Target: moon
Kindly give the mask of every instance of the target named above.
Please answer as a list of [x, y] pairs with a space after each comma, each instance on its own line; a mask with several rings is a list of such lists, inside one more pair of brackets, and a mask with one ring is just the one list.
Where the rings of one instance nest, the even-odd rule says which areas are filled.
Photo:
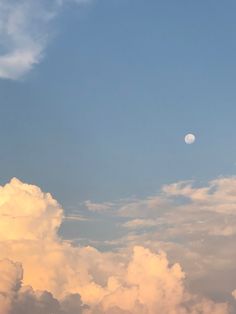
[[185, 137], [185, 143], [188, 144], [193, 144], [195, 142], [196, 138], [194, 134], [189, 133], [189, 135], [188, 133]]

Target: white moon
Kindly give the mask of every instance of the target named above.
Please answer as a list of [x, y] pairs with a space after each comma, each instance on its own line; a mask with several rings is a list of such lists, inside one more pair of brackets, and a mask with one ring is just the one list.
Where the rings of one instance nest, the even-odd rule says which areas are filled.
[[185, 143], [188, 144], [193, 144], [195, 142], [196, 138], [194, 134], [187, 134], [185, 137]]

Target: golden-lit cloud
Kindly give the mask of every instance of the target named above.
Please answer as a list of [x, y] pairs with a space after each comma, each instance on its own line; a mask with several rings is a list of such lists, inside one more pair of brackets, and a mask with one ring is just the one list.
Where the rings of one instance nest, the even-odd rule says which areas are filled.
[[22, 286], [23, 273], [21, 265], [19, 263], [15, 263], [9, 260], [0, 260], [0, 313], [3, 314], [51, 314], [79, 314], [88, 307], [82, 305], [80, 296], [75, 294], [69, 295], [61, 301], [55, 299], [51, 293], [46, 291], [34, 291], [32, 287], [28, 286]]
[[[157, 194], [148, 196], [144, 198], [137, 198], [115, 201], [108, 211], [119, 230], [119, 235], [106, 241], [107, 248], [114, 248], [131, 247], [137, 245], [141, 245], [156, 252], [161, 249], [167, 252], [169, 261], [173, 264], [177, 259], [187, 274], [186, 283], [196, 292], [221, 301], [226, 299], [232, 301], [231, 291], [235, 289], [236, 275], [235, 269], [236, 261], [235, 245], [236, 237], [236, 176], [221, 177], [200, 185], [198, 182], [190, 181], [179, 182], [163, 186]], [[108, 215], [100, 213], [99, 219], [103, 219], [106, 224]], [[236, 303], [234, 303], [232, 312], [236, 312]], [[95, 245], [103, 247], [102, 242]], [[93, 236], [91, 231], [91, 240]]]
[[76, 247], [65, 241], [58, 236], [58, 230], [63, 220], [63, 211], [60, 205], [48, 193], [44, 193], [36, 186], [25, 184], [15, 178], [11, 182], [0, 188], [0, 259], [1, 277], [0, 290], [2, 314], [26, 314], [30, 313], [39, 314], [48, 314], [107, 313], [151, 314], [162, 313], [170, 314], [201, 313], [224, 314], [228, 313], [228, 306], [223, 303], [216, 303], [208, 299], [190, 293], [185, 287], [185, 275], [179, 264], [170, 264], [165, 253], [161, 252], [153, 252], [141, 246], [136, 246], [131, 250], [122, 250], [115, 252], [100, 252], [92, 247]]

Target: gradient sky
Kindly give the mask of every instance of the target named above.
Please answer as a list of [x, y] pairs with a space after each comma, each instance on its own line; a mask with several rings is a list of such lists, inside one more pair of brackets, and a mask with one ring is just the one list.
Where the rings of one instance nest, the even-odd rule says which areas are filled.
[[[187, 289], [214, 301], [198, 299], [202, 314], [236, 314], [236, 256], [235, 252], [236, 230], [236, 150], [235, 140], [236, 128], [236, 54], [236, 2], [232, 0], [225, 1], [141, 0], [41, 0], [0, 0], [0, 141], [1, 145], [0, 159], [0, 270], [5, 267], [18, 275], [17, 280], [21, 282], [20, 269], [13, 261], [20, 261], [26, 272], [25, 283], [31, 285], [33, 289], [46, 289], [61, 301], [57, 286], [65, 282], [65, 293], [79, 293], [83, 302], [92, 306], [91, 314], [127, 314], [155, 314], [166, 306], [154, 293], [154, 299], [159, 301], [158, 306], [151, 304], [147, 312], [127, 307], [128, 312], [112, 312], [109, 303], [107, 313], [100, 302], [110, 288], [105, 283], [117, 268], [115, 261], [120, 261], [120, 265], [130, 265], [131, 269], [142, 268], [154, 259], [161, 268], [164, 262], [163, 277], [155, 280], [174, 283], [182, 291], [182, 271], [178, 268], [171, 269], [169, 264], [179, 263], [187, 275]], [[58, 204], [37, 188], [26, 184], [33, 184], [50, 193], [64, 207], [64, 217]], [[81, 268], [86, 285], [78, 287], [73, 283]], [[188, 133], [196, 134], [196, 142], [192, 145], [185, 145], [184, 136]], [[119, 280], [124, 280], [123, 291], [130, 285], [130, 276], [122, 277], [126, 270], [121, 268]], [[184, 296], [175, 304], [170, 301], [172, 311], [162, 314], [177, 313], [178, 303], [187, 302]], [[33, 276], [38, 270], [46, 282], [45, 287]], [[40, 263], [42, 254], [33, 250], [46, 246], [42, 269]], [[30, 256], [31, 249], [40, 262], [32, 266]], [[58, 260], [50, 255], [56, 246], [61, 255]], [[68, 263], [68, 270], [61, 274], [53, 273]], [[2, 261], [5, 257], [12, 259], [13, 265]], [[17, 241], [22, 241], [22, 252], [18, 250]], [[97, 289], [92, 301], [91, 292], [95, 285]], [[91, 262], [100, 260], [101, 269]], [[167, 258], [158, 253], [160, 249], [167, 253]], [[227, 302], [231, 307], [229, 312], [226, 305], [218, 302]], [[141, 244], [131, 255], [130, 249]], [[120, 306], [119, 298], [115, 295], [116, 305]], [[22, 311], [13, 314], [27, 313], [22, 304]], [[185, 313], [196, 313], [194, 308]], [[63, 240], [58, 241], [57, 231]], [[13, 248], [8, 250], [9, 240]], [[169, 301], [176, 300], [172, 294]], [[69, 311], [62, 314], [75, 314]]]
[[[194, 178], [203, 181], [222, 175], [235, 174], [236, 150], [234, 143], [236, 109], [235, 104], [236, 96], [234, 83], [236, 70], [235, 41], [236, 22], [234, 14], [236, 7], [235, 1], [154, 1], [99, 1], [78, 7], [72, 4], [64, 8], [47, 30], [51, 37], [41, 62], [19, 81], [0, 80], [1, 110], [0, 138], [1, 144], [1, 183], [5, 182], [14, 176], [39, 185], [53, 193], [61, 203], [71, 206], [88, 199], [99, 201], [153, 193], [164, 183]], [[184, 144], [183, 137], [188, 131], [196, 133], [197, 143], [190, 147]]]

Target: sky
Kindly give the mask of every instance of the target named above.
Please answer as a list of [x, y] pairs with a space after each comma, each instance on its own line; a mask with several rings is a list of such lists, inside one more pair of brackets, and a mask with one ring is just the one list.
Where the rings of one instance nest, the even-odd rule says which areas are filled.
[[[0, 0], [0, 141], [1, 145], [0, 158], [0, 279], [0, 305], [4, 314], [29, 314], [34, 305], [34, 314], [159, 314], [234, 314], [236, 310], [236, 257], [235, 253], [236, 227], [236, 158], [235, 134], [236, 96], [234, 83], [236, 78], [235, 1], [229, 1], [118, 0]], [[183, 139], [187, 133], [195, 134], [196, 142], [187, 146]]]

